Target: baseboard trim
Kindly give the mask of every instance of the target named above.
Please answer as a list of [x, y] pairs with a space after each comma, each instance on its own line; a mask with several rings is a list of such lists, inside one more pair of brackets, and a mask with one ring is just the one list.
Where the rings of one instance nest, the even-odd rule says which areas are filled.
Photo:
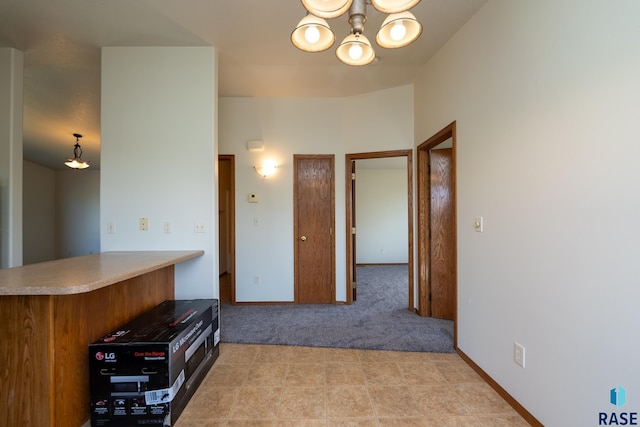
[[289, 301], [258, 301], [238, 302], [237, 301], [232, 303], [232, 305], [290, 305], [295, 304], [295, 302]]
[[486, 381], [506, 402], [532, 426], [537, 427], [544, 427], [542, 423], [541, 423], [514, 398], [481, 368], [468, 356], [461, 350], [457, 347], [454, 347], [456, 351], [464, 361]]

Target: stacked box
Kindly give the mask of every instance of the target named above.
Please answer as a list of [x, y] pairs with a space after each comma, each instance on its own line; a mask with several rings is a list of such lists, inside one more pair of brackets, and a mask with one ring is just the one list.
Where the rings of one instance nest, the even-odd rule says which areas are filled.
[[173, 427], [178, 417], [219, 355], [219, 312], [217, 299], [204, 300], [186, 300], [166, 301], [90, 345], [89, 350], [91, 404], [91, 426], [96, 427], [162, 426]]

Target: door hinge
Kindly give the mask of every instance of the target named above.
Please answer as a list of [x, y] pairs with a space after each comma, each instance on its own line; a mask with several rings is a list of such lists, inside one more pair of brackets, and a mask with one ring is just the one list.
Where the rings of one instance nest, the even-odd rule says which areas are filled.
[[352, 227], [351, 232], [351, 234], [355, 235], [356, 233], [356, 227]]
[[329, 235], [333, 235], [333, 230], [331, 227], [329, 230]]
[[351, 179], [354, 180], [356, 179], [356, 174], [354, 173], [351, 174]]

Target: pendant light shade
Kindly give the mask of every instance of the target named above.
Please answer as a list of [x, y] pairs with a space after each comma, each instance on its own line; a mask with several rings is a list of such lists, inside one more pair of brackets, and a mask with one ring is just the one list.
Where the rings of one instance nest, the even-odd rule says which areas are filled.
[[74, 146], [74, 157], [66, 160], [65, 165], [73, 169], [84, 169], [89, 167], [89, 163], [81, 159], [82, 151], [81, 147], [79, 143], [79, 139], [83, 136], [74, 132], [73, 136], [76, 137], [76, 142]]
[[418, 4], [421, 0], [371, 0], [371, 4], [380, 12], [392, 14], [402, 12], [407, 10], [413, 7]]
[[331, 30], [326, 20], [310, 14], [307, 14], [299, 23], [291, 35], [291, 42], [298, 48], [307, 52], [320, 52], [328, 49], [334, 44], [335, 36]]
[[336, 50], [336, 54], [339, 60], [348, 65], [359, 66], [366, 65], [372, 62], [375, 58], [375, 53], [368, 39], [363, 35], [356, 33], [347, 36]]
[[353, 1], [354, 0], [301, 0], [302, 3], [307, 10], [312, 14], [322, 18], [328, 18], [326, 19], [334, 18], [343, 14], [349, 9]]
[[389, 15], [384, 21], [376, 36], [376, 41], [379, 46], [386, 48], [398, 48], [406, 46], [418, 39], [422, 32], [422, 26], [411, 12], [406, 11], [400, 13]]

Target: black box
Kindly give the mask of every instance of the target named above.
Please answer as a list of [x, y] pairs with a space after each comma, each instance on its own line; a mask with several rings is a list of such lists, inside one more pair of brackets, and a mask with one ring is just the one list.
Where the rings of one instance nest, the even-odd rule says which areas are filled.
[[160, 426], [169, 427], [173, 425], [219, 355], [219, 318], [218, 299], [204, 300], [186, 300], [166, 301], [97, 341], [89, 345], [91, 408], [91, 426], [96, 427]]

